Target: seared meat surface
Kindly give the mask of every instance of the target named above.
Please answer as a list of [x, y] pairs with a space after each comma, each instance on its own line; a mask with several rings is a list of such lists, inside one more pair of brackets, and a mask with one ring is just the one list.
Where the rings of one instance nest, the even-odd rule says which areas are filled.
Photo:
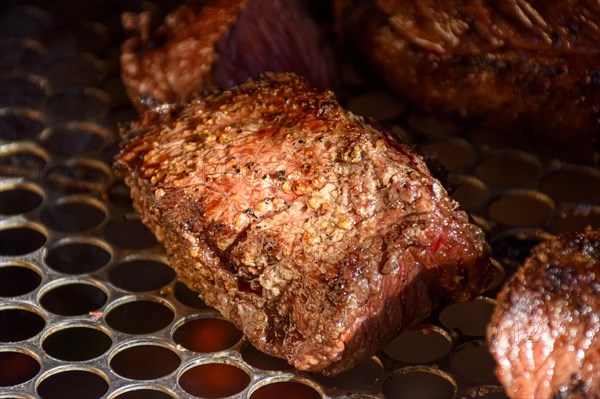
[[482, 289], [490, 273], [483, 231], [469, 223], [468, 216], [429, 172], [422, 159], [406, 147], [340, 107], [331, 92], [319, 92], [293, 74], [268, 74], [239, 86], [196, 99], [183, 107], [163, 107], [148, 111], [123, 130], [123, 146], [114, 166], [130, 187], [135, 206], [144, 221], [164, 245], [181, 280], [241, 329], [253, 345], [261, 350], [287, 360], [298, 369], [335, 375], [373, 354], [403, 329], [423, 319], [443, 300], [472, 300]]
[[325, 32], [311, 16], [309, 9], [304, 0], [193, 0], [175, 10], [167, 16], [160, 27], [153, 29], [150, 14], [126, 14], [123, 19], [124, 27], [138, 34], [124, 43], [121, 50], [122, 77], [132, 102], [141, 110], [148, 106], [189, 99], [194, 94], [208, 87], [227, 88], [267, 71], [282, 72], [294, 72], [305, 77], [319, 88], [335, 88], [336, 80], [333, 52]]
[[582, 233], [571, 233], [538, 245], [515, 276], [511, 278], [499, 295], [488, 333], [491, 351], [497, 362], [497, 375], [511, 398], [578, 398], [600, 398], [600, 230], [589, 229]]
[[505, 134], [526, 135], [532, 134], [539, 144], [550, 141], [573, 145], [591, 152], [591, 143], [600, 135], [600, 3], [594, 0], [478, 0], [471, 1], [413, 0], [404, 1], [372, 0], [363, 1], [336, 0], [341, 29], [350, 47], [356, 48], [367, 65], [382, 76], [391, 89], [425, 112], [440, 112], [454, 117], [467, 118]]

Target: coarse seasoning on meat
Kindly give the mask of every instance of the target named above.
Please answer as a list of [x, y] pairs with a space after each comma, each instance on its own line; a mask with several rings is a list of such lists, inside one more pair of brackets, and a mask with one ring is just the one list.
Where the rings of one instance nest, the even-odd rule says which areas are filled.
[[600, 129], [600, 3], [595, 0], [490, 0], [483, 1], [441, 0], [368, 0], [362, 1], [336, 0], [340, 28], [350, 48], [357, 51], [361, 60], [384, 79], [391, 89], [424, 112], [444, 114], [476, 121], [479, 125], [505, 135], [534, 137], [536, 144], [561, 143], [562, 153], [566, 145], [579, 150], [579, 159], [593, 154], [593, 141], [599, 143]]
[[469, 222], [467, 215], [430, 174], [422, 159], [402, 144], [340, 107], [330, 91], [319, 92], [294, 74], [267, 74], [231, 89], [195, 99], [183, 107], [164, 106], [148, 111], [122, 131], [124, 142], [114, 165], [117, 172], [131, 188], [133, 202], [142, 219], [165, 247], [180, 280], [241, 329], [253, 345], [266, 353], [284, 358], [298, 369], [335, 375], [375, 353], [402, 330], [422, 320], [442, 301], [467, 301], [479, 294], [489, 279], [489, 262], [483, 231]]
[[600, 231], [589, 228], [585, 231], [567, 234], [538, 245], [515, 276], [510, 279], [499, 295], [488, 333], [491, 351], [498, 364], [497, 375], [511, 398], [562, 399], [600, 399]]

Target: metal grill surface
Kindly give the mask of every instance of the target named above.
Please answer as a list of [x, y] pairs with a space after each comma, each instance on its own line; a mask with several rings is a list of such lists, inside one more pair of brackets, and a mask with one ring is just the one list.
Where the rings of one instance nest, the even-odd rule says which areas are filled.
[[401, 334], [378, 355], [338, 377], [330, 378], [298, 372], [281, 360], [264, 355], [249, 345], [240, 332], [176, 280], [162, 249], [132, 210], [127, 188], [113, 176], [110, 165], [117, 148], [116, 124], [133, 116], [119, 76], [118, 47], [122, 37], [118, 20], [121, 9], [159, 11], [159, 5], [149, 2], [45, 2], [32, 0], [8, 2], [0, 13], [0, 398], [170, 398], [203, 397], [266, 398], [283, 397], [322, 398], [503, 398], [483, 336], [498, 289], [533, 244], [556, 233], [600, 223], [600, 170], [595, 166], [554, 159], [551, 154], [536, 153], [489, 132], [414, 113], [381, 90], [370, 86], [349, 66], [343, 68], [343, 78], [354, 91], [345, 105], [356, 113], [379, 119], [423, 154], [434, 154], [449, 169], [453, 195], [488, 234], [495, 254], [496, 277], [483, 295], [471, 303], [446, 305], [419, 327]]

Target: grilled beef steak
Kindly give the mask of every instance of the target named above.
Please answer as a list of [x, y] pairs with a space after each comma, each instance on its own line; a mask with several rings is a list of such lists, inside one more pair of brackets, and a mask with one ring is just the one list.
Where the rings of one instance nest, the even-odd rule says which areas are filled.
[[194, 93], [211, 86], [226, 88], [267, 71], [284, 72], [294, 72], [306, 77], [316, 86], [322, 88], [332, 88], [336, 86], [335, 70], [333, 53], [326, 34], [312, 17], [305, 0], [195, 0], [177, 9], [167, 16], [161, 26], [153, 30], [151, 24], [151, 16], [148, 12], [138, 15], [126, 14], [123, 19], [125, 28], [137, 32], [136, 36], [126, 41], [121, 48], [122, 77], [132, 102], [140, 109], [161, 103], [171, 103], [190, 98]]
[[468, 217], [431, 174], [419, 156], [339, 106], [331, 92], [316, 91], [294, 74], [268, 74], [229, 90], [199, 98], [180, 108], [160, 108], [148, 111], [122, 131], [125, 138], [114, 168], [130, 187], [134, 203], [143, 220], [165, 246], [180, 279], [241, 329], [258, 349], [286, 359], [298, 369], [335, 375], [374, 353], [403, 329], [426, 317], [443, 300], [469, 300], [479, 293], [487, 280], [489, 266], [483, 232], [469, 222]]
[[438, 112], [479, 121], [484, 127], [520, 135], [532, 133], [538, 142], [558, 142], [578, 146], [591, 152], [590, 143], [598, 138], [600, 131], [600, 3], [593, 0], [498, 0], [475, 1], [409, 0], [405, 1], [371, 0], [361, 1], [335, 0], [343, 35], [352, 48], [356, 48], [368, 66], [378, 72], [395, 92], [425, 112]]
[[498, 364], [497, 375], [511, 398], [553, 398], [592, 399], [600, 396], [600, 230], [588, 229], [583, 233], [571, 233], [538, 245], [515, 276], [511, 278], [499, 295], [488, 333], [491, 351]]

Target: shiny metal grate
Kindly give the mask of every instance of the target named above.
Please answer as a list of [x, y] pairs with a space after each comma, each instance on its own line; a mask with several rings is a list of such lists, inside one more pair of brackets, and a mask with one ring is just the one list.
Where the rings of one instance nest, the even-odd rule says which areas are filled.
[[600, 227], [600, 170], [593, 166], [572, 164], [521, 148], [491, 133], [415, 114], [379, 89], [368, 87], [350, 66], [343, 70], [345, 81], [355, 89], [346, 106], [358, 113], [380, 119], [421, 152], [435, 154], [449, 169], [455, 196], [487, 232], [496, 254], [496, 277], [482, 297], [465, 304], [449, 304], [420, 326], [397, 337], [378, 355], [334, 379], [297, 372], [281, 360], [260, 353], [246, 342], [241, 333], [176, 280], [163, 252], [131, 208], [128, 189], [113, 176], [110, 165], [117, 146], [116, 123], [136, 115], [129, 106], [118, 73], [119, 9], [160, 9], [152, 2], [54, 2], [10, 1], [0, 14], [0, 281], [0, 398], [106, 398], [115, 399], [195, 397], [278, 398], [288, 397], [317, 398], [503, 398], [483, 336], [499, 286], [534, 243], [556, 233], [591, 224]]

